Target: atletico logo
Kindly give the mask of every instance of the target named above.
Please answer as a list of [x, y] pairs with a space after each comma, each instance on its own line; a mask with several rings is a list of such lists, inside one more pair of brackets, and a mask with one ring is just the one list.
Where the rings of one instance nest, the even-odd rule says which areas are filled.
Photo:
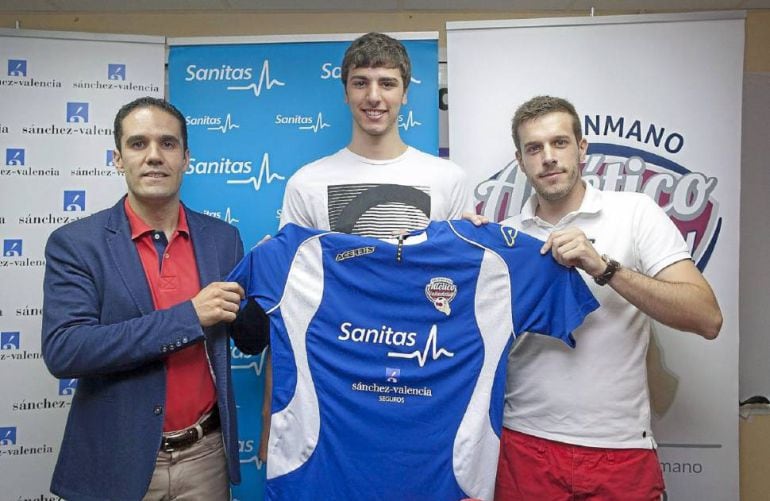
[[457, 287], [451, 279], [443, 277], [433, 277], [425, 288], [426, 297], [431, 301], [436, 309], [448, 316], [451, 312], [450, 303], [455, 298], [457, 291]]

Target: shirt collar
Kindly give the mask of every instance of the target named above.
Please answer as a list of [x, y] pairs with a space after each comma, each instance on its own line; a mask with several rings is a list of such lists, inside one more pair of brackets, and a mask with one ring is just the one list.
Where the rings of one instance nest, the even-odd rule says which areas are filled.
[[538, 204], [537, 194], [533, 193], [522, 208], [520, 217], [522, 223], [527, 224], [535, 223], [541, 226], [561, 226], [571, 221], [579, 215], [584, 214], [595, 214], [601, 211], [603, 194], [590, 183], [581, 180], [584, 184], [586, 189], [580, 207], [564, 216], [556, 225], [552, 225], [541, 219], [535, 215]]
[[[155, 230], [144, 222], [134, 211], [129, 204], [128, 197], [124, 198], [124, 207], [126, 215], [128, 219], [131, 231], [131, 236], [132, 240], [135, 240], [142, 236]], [[186, 214], [182, 205], [180, 202], [177, 228], [175, 234], [181, 234], [189, 236], [189, 228], [187, 223]]]

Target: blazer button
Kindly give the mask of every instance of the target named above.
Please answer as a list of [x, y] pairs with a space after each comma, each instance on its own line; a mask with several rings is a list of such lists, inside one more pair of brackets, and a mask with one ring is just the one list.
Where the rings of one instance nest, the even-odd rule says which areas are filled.
[[187, 343], [189, 341], [188, 336], [187, 338], [186, 336], [182, 338], [182, 342], [185, 343]]
[[166, 353], [168, 350], [167, 346], [166, 345], [162, 345], [161, 347], [161, 351], [162, 353]]
[[154, 415], [158, 416], [162, 414], [163, 412], [163, 406], [159, 405], [156, 405], [153, 410]]
[[181, 340], [177, 340], [176, 342], [176, 346], [179, 347], [183, 346], [182, 345], [182, 341]]

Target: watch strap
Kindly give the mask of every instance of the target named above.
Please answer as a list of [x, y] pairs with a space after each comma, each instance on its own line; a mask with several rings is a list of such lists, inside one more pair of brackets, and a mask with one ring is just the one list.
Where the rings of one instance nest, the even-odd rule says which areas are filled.
[[611, 280], [614, 275], [620, 268], [620, 263], [609, 257], [609, 256], [605, 254], [601, 256], [602, 259], [607, 265], [604, 271], [599, 275], [594, 278], [595, 283], [601, 286], [605, 285]]

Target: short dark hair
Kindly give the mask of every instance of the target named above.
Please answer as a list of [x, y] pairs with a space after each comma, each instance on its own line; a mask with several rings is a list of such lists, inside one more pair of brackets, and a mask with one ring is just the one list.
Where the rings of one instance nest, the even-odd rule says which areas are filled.
[[513, 117], [511, 127], [513, 140], [517, 150], [521, 152], [520, 138], [517, 130], [522, 123], [542, 116], [554, 112], [564, 112], [569, 114], [573, 120], [573, 131], [578, 142], [582, 140], [582, 132], [580, 119], [575, 108], [570, 102], [565, 99], [551, 96], [536, 96], [519, 106]]
[[152, 107], [160, 109], [167, 112], [176, 118], [180, 125], [182, 145], [184, 150], [188, 150], [188, 137], [185, 117], [177, 108], [164, 99], [147, 96], [133, 100], [120, 108], [115, 117], [114, 124], [114, 138], [117, 150], [121, 153], [121, 142], [123, 131], [122, 121], [133, 111], [140, 108], [147, 108]]
[[361, 67], [372, 68], [382, 67], [399, 69], [405, 90], [408, 88], [411, 78], [411, 62], [405, 47], [401, 42], [387, 35], [380, 33], [372, 32], [361, 36], [352, 42], [345, 52], [341, 66], [341, 79], [343, 86], [346, 86], [349, 70]]

